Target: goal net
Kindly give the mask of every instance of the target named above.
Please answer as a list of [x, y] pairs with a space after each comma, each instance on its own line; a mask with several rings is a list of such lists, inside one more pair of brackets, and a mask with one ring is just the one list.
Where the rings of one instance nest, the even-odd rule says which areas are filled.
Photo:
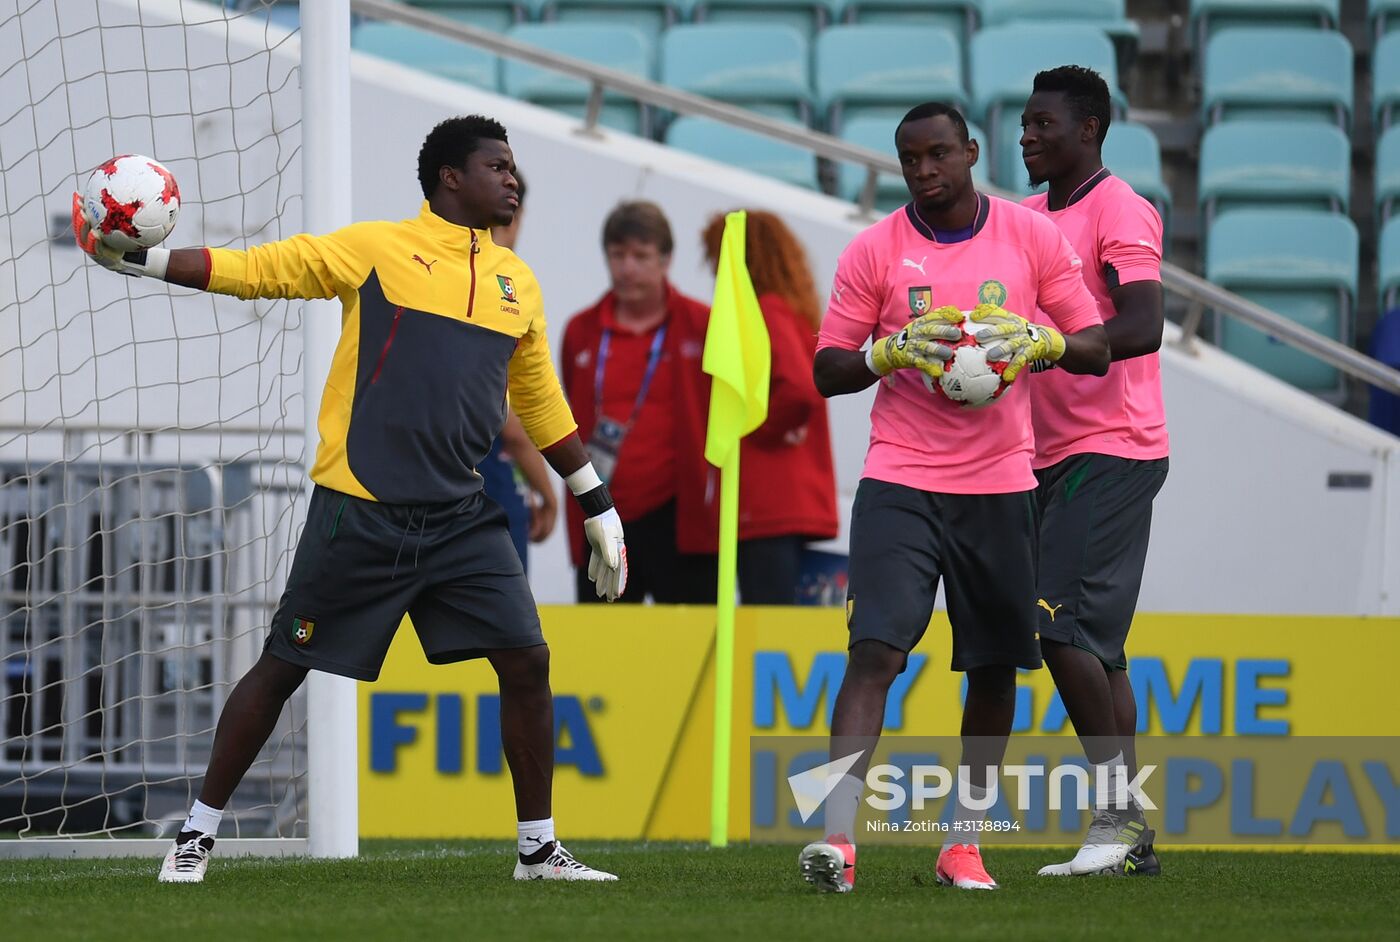
[[[302, 228], [298, 41], [286, 31], [287, 5], [183, 0], [0, 0], [0, 316], [0, 855], [41, 852], [41, 843], [72, 854], [81, 843], [94, 853], [175, 833], [197, 791], [224, 698], [258, 655], [300, 530], [306, 495], [299, 303], [236, 301], [126, 277], [87, 264], [70, 236], [70, 195], [97, 165], [115, 154], [142, 153], [164, 162], [179, 182], [184, 206], [170, 245], [244, 246], [295, 234]], [[304, 844], [307, 826], [305, 701], [299, 693], [227, 809], [220, 838], [280, 838]]]

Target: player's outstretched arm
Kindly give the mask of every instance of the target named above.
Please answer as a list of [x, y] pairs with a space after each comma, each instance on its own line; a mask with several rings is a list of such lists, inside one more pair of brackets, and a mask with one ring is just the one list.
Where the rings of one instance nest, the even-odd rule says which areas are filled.
[[584, 530], [592, 551], [588, 571], [598, 596], [611, 602], [623, 594], [627, 583], [628, 567], [622, 522], [606, 485], [598, 475], [577, 432], [571, 432], [563, 439], [542, 451], [544, 458], [564, 480], [585, 514]]
[[1162, 288], [1159, 281], [1143, 280], [1124, 284], [1110, 290], [1110, 297], [1115, 309], [1115, 316], [1104, 323], [1113, 361], [1123, 360], [1158, 352], [1162, 342], [1164, 318]]

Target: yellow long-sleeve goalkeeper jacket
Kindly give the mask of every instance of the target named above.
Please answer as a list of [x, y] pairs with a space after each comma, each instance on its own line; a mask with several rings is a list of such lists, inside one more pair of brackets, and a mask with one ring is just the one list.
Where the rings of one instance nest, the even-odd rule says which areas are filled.
[[210, 249], [209, 291], [241, 297], [322, 299], [339, 298], [343, 309], [342, 328], [318, 415], [319, 444], [311, 476], [317, 484], [358, 497], [390, 503], [417, 504], [456, 501], [480, 491], [483, 481], [475, 470], [504, 424], [506, 395], [536, 447], [547, 448], [577, 429], [551, 361], [540, 289], [532, 271], [511, 251], [493, 244], [488, 231], [457, 226], [432, 213], [425, 200], [417, 219], [358, 223], [324, 236], [301, 235], [245, 250]]

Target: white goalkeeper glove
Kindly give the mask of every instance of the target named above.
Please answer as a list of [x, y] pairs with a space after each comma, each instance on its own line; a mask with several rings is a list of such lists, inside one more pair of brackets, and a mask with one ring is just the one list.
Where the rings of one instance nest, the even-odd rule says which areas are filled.
[[627, 556], [622, 523], [606, 486], [601, 480], [590, 462], [568, 476], [566, 482], [585, 513], [584, 531], [591, 548], [588, 576], [595, 584], [596, 595], [610, 602], [615, 601], [625, 590], [628, 575]]
[[75, 239], [79, 247], [96, 263], [109, 270], [133, 277], [151, 277], [163, 280], [166, 273], [170, 254], [169, 250], [157, 247], [133, 252], [126, 252], [106, 244], [92, 228], [91, 223], [82, 207], [82, 197], [75, 191], [72, 206], [72, 223]]

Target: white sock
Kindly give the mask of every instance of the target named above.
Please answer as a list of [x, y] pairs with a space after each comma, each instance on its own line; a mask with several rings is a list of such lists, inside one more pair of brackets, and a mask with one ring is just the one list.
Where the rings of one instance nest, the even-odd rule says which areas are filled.
[[960, 775], [959, 779], [954, 818], [950, 825], [949, 837], [942, 846], [943, 851], [956, 844], [967, 844], [975, 847], [980, 845], [980, 832], [977, 828], [986, 819], [987, 809], [970, 808], [963, 800], [964, 797], [979, 803], [985, 801], [989, 790], [985, 787], [973, 785]]
[[1106, 808], [1114, 810], [1124, 810], [1129, 808], [1126, 771], [1123, 754], [1120, 750], [1117, 754], [1101, 763], [1096, 764], [1094, 770], [1094, 784], [1097, 796], [1096, 804], [1098, 808]]
[[825, 802], [824, 809], [825, 835], [845, 834], [852, 844], [856, 843], [855, 823], [864, 786], [863, 779], [845, 773], [832, 788]]
[[518, 821], [518, 853], [522, 856], [528, 856], [537, 852], [543, 847], [551, 842], [555, 841], [554, 821], [551, 817], [545, 819], [526, 821]]
[[213, 808], [197, 800], [193, 804], [182, 830], [191, 830], [210, 835], [216, 835], [224, 810]]

